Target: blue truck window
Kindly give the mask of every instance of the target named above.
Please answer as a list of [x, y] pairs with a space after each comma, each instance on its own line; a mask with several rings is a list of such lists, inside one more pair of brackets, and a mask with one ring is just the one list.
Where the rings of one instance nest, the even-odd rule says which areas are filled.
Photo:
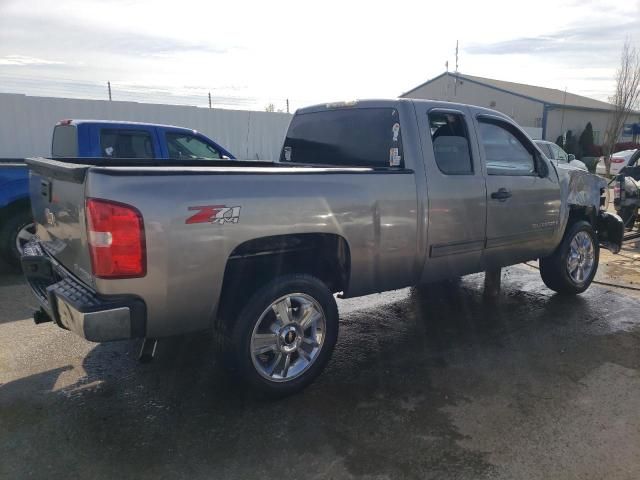
[[180, 133], [167, 133], [166, 136], [168, 153], [170, 158], [175, 159], [221, 159], [222, 155], [214, 147], [192, 135]]
[[147, 158], [154, 158], [151, 134], [148, 131], [108, 129], [102, 129], [100, 136], [101, 152], [104, 157], [128, 159]]
[[77, 128], [73, 125], [57, 125], [54, 129], [52, 145], [52, 156], [57, 157], [66, 157], [70, 158], [78, 156], [78, 151]]

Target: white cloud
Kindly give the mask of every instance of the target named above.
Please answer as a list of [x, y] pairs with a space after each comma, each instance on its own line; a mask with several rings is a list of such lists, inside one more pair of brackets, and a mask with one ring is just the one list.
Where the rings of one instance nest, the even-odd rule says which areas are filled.
[[64, 62], [49, 60], [27, 56], [21, 55], [7, 55], [0, 58], [0, 65], [23, 66], [50, 65], [60, 65], [64, 64]]

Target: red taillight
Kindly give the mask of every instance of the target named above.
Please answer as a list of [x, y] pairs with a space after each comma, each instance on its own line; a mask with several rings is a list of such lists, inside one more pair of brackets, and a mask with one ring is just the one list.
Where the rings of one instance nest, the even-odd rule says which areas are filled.
[[616, 163], [616, 164], [625, 162], [624, 161], [624, 158], [614, 157], [611, 158], [611, 163]]
[[88, 199], [86, 205], [86, 211], [88, 238], [93, 274], [99, 278], [120, 278], [141, 277], [146, 274], [146, 257], [144, 227], [142, 216], [138, 210], [128, 205], [100, 199]]

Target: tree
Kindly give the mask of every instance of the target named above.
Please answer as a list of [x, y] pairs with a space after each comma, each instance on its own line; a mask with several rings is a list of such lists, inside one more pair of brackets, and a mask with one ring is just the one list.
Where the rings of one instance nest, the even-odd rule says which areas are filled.
[[608, 101], [615, 107], [610, 117], [605, 133], [603, 145], [603, 151], [607, 174], [610, 172], [611, 156], [615, 145], [629, 115], [633, 110], [637, 108], [640, 98], [640, 52], [636, 47], [632, 47], [629, 38], [624, 43], [621, 55], [621, 63], [616, 73], [616, 85], [614, 93]]
[[562, 148], [568, 153], [578, 156], [578, 143], [577, 139], [573, 134], [572, 130], [568, 130], [566, 134], [565, 144]]
[[592, 156], [594, 141], [593, 130], [591, 122], [588, 122], [584, 130], [581, 134], [579, 140], [579, 144], [582, 156]]
[[265, 111], [268, 112], [273, 112], [275, 111], [275, 107], [273, 103], [269, 103], [265, 108]]

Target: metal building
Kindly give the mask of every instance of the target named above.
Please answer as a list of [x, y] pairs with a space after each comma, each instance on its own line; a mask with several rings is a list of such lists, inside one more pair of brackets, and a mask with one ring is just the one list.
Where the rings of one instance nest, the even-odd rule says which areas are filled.
[[[594, 131], [594, 143], [599, 144], [603, 141], [604, 134], [614, 105], [590, 98], [555, 89], [491, 79], [463, 74], [446, 72], [401, 95], [400, 97], [438, 100], [465, 103], [494, 109], [508, 115], [527, 130], [531, 137], [554, 141], [569, 130], [575, 135], [579, 135], [590, 121]], [[640, 121], [640, 114], [636, 113], [626, 122], [630, 124]]]

